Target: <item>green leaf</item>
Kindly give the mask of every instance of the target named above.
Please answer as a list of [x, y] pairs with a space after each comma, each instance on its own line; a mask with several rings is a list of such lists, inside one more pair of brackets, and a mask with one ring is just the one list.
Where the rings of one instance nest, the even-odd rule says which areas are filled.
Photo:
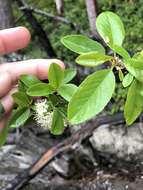
[[72, 84], [64, 84], [66, 85], [62, 85], [58, 90], [59, 95], [61, 95], [65, 100], [70, 101], [70, 100], [76, 91], [77, 91], [78, 87], [76, 85]]
[[27, 86], [20, 80], [18, 80], [18, 90], [21, 92], [25, 92], [27, 90]]
[[58, 64], [52, 63], [50, 66], [48, 74], [48, 78], [50, 85], [57, 89], [61, 84], [63, 79], [64, 79], [64, 71]]
[[9, 128], [7, 124], [6, 126], [1, 129], [0, 132], [0, 147], [4, 145], [5, 144], [7, 139], [8, 133]]
[[65, 47], [66, 47], [72, 51], [79, 54], [87, 53], [89, 52], [96, 51], [104, 54], [105, 52], [105, 51], [102, 45], [99, 43], [85, 36], [81, 35], [68, 35], [64, 37], [61, 40], [61, 41]]
[[29, 88], [28, 87], [27, 94], [30, 96], [48, 96], [50, 94], [54, 93], [55, 91], [51, 85], [50, 84], [42, 83], [38, 83], [40, 84], [36, 84], [32, 86]]
[[68, 120], [73, 124], [77, 124], [85, 121], [91, 118], [101, 112], [110, 100], [114, 91], [115, 87], [115, 78], [113, 72], [109, 69], [104, 69], [106, 70], [101, 70], [94, 73], [88, 76], [81, 84], [78, 88], [77, 92], [74, 94], [68, 106]]
[[139, 59], [131, 58], [126, 60], [125, 59], [124, 64], [125, 66], [128, 71], [138, 80], [143, 83], [143, 60]]
[[113, 45], [112, 50], [113, 50], [125, 59], [131, 58], [130, 57], [130, 56], [128, 52], [122, 47], [117, 45]]
[[57, 108], [55, 108], [53, 114], [52, 122], [51, 129], [51, 133], [55, 135], [60, 135], [63, 133], [65, 126], [64, 128], [64, 123], [62, 115], [60, 113]]
[[0, 103], [0, 119], [2, 117], [5, 112], [5, 110], [1, 102]]
[[105, 62], [110, 60], [114, 58], [111, 56], [107, 56], [107, 55], [96, 52], [92, 52], [90, 53], [83, 54], [77, 57], [76, 60], [77, 63], [84, 66], [93, 67], [100, 65]]
[[142, 97], [141, 92], [143, 89], [143, 84], [136, 80], [134, 80], [130, 87], [127, 95], [127, 99], [125, 104], [124, 113], [125, 119], [127, 124], [130, 125], [134, 122], [141, 113], [143, 109], [143, 95]]
[[122, 83], [124, 88], [125, 87], [126, 88], [127, 87], [132, 83], [133, 79], [133, 75], [132, 75], [129, 73], [125, 75], [125, 78], [124, 76]]
[[123, 24], [119, 16], [113, 12], [107, 11], [102, 13], [97, 17], [96, 24], [97, 30], [106, 43], [112, 48], [115, 45], [122, 46], [123, 41], [125, 36], [125, 32]]
[[77, 72], [76, 69], [70, 68], [71, 69], [66, 69], [64, 72], [64, 76], [63, 83], [67, 83], [72, 80], [75, 76]]
[[59, 111], [63, 117], [63, 118], [67, 119], [67, 105], [60, 107], [58, 107], [58, 109]]
[[60, 105], [63, 105], [68, 102], [66, 101], [60, 96], [56, 94], [52, 94], [48, 96], [49, 101], [50, 100], [49, 104], [51, 101], [52, 107], [53, 110], [53, 106], [56, 107]]
[[123, 81], [124, 76], [122, 71], [123, 70], [119, 69], [119, 74], [118, 72], [120, 81]]
[[12, 96], [16, 104], [20, 105], [21, 107], [25, 107], [29, 106], [31, 102], [29, 97], [28, 97], [26, 93], [22, 92], [17, 92], [13, 94], [12, 95]]
[[28, 87], [29, 87], [35, 84], [40, 83], [42, 82], [35, 76], [33, 75], [21, 75], [20, 77], [20, 81], [21, 81]]
[[28, 108], [23, 108], [19, 107], [19, 109], [18, 107], [16, 111], [15, 109], [12, 113], [12, 116], [11, 116], [9, 121], [8, 124], [10, 128], [17, 128], [24, 125], [25, 123], [31, 115], [30, 113], [30, 109]]
[[133, 58], [138, 59], [143, 59], [143, 50], [140, 52], [136, 53], [133, 57]]

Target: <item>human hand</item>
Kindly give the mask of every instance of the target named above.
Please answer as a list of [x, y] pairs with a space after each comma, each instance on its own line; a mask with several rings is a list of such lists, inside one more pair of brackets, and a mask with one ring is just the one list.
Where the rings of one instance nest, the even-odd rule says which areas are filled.
[[[34, 60], [29, 60], [18, 62], [9, 63], [3, 64], [0, 65], [0, 94], [1, 102], [4, 108], [5, 112], [3, 117], [0, 121], [0, 132], [5, 125], [5, 124], [8, 119], [11, 110], [13, 106], [13, 101], [11, 95], [14, 90], [14, 87], [16, 84], [20, 75], [25, 74], [30, 74], [35, 75], [40, 79], [46, 79], [47, 77], [47, 72], [50, 64], [54, 62], [55, 63], [59, 64], [63, 69], [65, 64], [61, 61], [57, 59], [32, 59]], [[16, 27], [18, 28], [13, 28], [0, 31], [0, 54], [3, 55], [3, 54], [12, 52], [25, 47], [27, 46], [30, 40], [30, 34], [28, 30], [26, 28], [22, 27]]]

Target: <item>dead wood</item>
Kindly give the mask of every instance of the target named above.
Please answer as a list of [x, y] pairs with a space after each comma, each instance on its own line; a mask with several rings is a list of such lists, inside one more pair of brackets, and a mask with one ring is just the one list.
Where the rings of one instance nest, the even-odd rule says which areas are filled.
[[84, 139], [92, 135], [93, 131], [98, 127], [104, 124], [116, 124], [123, 123], [124, 121], [123, 115], [124, 114], [120, 113], [113, 116], [102, 116], [91, 121], [90, 121], [82, 126], [79, 130], [75, 132], [69, 137], [62, 142], [57, 144], [57, 145], [52, 147], [43, 154], [39, 160], [28, 169], [23, 171], [22, 173], [18, 174], [16, 178], [5, 188], [2, 189], [4, 190], [19, 190], [25, 185], [41, 171], [48, 163], [58, 155], [61, 153], [63, 153], [69, 150], [77, 143], [79, 143]]

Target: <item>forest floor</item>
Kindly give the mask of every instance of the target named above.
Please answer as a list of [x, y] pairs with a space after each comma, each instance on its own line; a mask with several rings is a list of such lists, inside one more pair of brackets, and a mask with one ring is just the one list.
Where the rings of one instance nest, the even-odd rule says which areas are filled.
[[[72, 190], [143, 190], [143, 144], [142, 123], [138, 124], [138, 123], [126, 130], [123, 126], [103, 126], [98, 128], [90, 138], [86, 139], [67, 152], [59, 155], [52, 161], [37, 175], [25, 186], [24, 185], [23, 190], [67, 190], [65, 189]], [[47, 132], [42, 132], [36, 127], [27, 127], [22, 129], [16, 143], [8, 142], [0, 151], [0, 189], [4, 190], [6, 185], [11, 183], [17, 174], [30, 167], [40, 156], [43, 153], [50, 147], [55, 145], [65, 139], [69, 134], [68, 132], [61, 137], [53, 137]], [[9, 138], [13, 139], [15, 134], [16, 133], [11, 133]]]

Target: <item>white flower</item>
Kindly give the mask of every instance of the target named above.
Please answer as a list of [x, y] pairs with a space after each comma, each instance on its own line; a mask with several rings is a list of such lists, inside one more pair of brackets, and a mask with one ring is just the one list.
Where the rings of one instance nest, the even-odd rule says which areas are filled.
[[42, 128], [46, 129], [50, 129], [51, 128], [52, 120], [53, 112], [49, 112], [48, 108], [49, 108], [48, 102], [47, 99], [40, 99], [42, 100], [38, 100], [35, 104], [35, 115], [34, 119], [36, 120], [37, 124], [39, 124]]

